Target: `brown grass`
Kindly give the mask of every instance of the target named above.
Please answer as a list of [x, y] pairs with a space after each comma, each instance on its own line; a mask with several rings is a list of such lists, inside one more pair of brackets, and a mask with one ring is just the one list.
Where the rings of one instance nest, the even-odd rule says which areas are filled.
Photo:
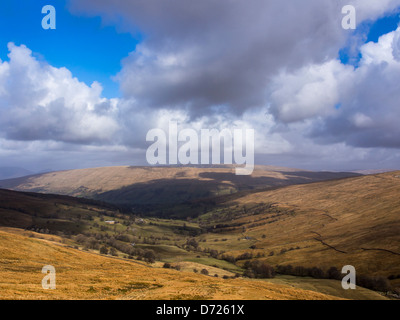
[[[27, 237], [16, 232], [12, 233], [1, 230], [0, 235], [0, 299], [221, 299], [225, 300], [236, 299], [336, 299], [335, 297], [305, 290], [292, 288], [286, 285], [275, 284], [259, 281], [253, 281], [240, 279], [230, 280], [219, 279], [192, 273], [150, 267], [129, 261], [83, 252], [51, 242]], [[53, 290], [44, 290], [41, 286], [41, 281], [43, 277], [41, 270], [44, 265], [53, 265], [56, 269], [57, 288]]]
[[[385, 276], [400, 274], [400, 183], [399, 172], [383, 174], [316, 183], [305, 185], [291, 186], [271, 191], [252, 194], [236, 200], [241, 205], [251, 206], [256, 203], [272, 203], [277, 207], [294, 213], [279, 217], [278, 221], [268, 224], [247, 229], [245, 235], [255, 238], [248, 245], [254, 244], [258, 250], [267, 254], [274, 250], [274, 255], [266, 258], [268, 262], [274, 265], [279, 264], [301, 265], [306, 267], [319, 266], [327, 268], [331, 266], [341, 267], [348, 264], [355, 266], [358, 272], [371, 275], [381, 275]], [[237, 221], [245, 222], [247, 227], [256, 219], [268, 217], [268, 211], [259, 215], [241, 218]], [[290, 251], [280, 254], [282, 249]]]

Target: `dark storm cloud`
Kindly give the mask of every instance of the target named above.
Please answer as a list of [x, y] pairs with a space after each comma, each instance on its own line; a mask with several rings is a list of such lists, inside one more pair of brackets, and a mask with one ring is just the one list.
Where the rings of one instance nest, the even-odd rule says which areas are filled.
[[85, 0], [72, 2], [74, 13], [79, 10], [102, 15], [106, 21], [115, 22], [122, 20], [121, 28], [134, 32], [139, 31], [144, 34], [144, 42], [123, 63], [123, 68], [118, 77], [125, 97], [133, 97], [145, 105], [156, 108], [163, 107], [188, 108], [196, 115], [212, 113], [211, 107], [217, 105], [225, 105], [238, 114], [249, 108], [265, 105], [267, 101], [266, 89], [272, 76], [281, 69], [292, 70], [305, 64], [322, 62], [337, 55], [337, 50], [345, 40], [345, 33], [341, 27], [341, 9], [339, 2], [314, 0], [300, 1], [268, 1], [262, 0], [244, 1], [222, 0], [189, 1], [183, 0], [159, 1], [154, 0], [140, 1], [126, 1]]

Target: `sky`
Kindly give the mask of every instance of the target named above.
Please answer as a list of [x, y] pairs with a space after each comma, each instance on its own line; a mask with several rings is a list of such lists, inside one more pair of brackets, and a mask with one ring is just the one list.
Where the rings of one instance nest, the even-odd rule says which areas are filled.
[[[400, 104], [400, 0], [270, 0], [205, 0], [201, 1], [183, 0], [112, 0], [3, 0], [0, 5], [0, 167], [22, 167], [33, 172], [119, 165], [146, 165], [146, 133], [153, 128], [167, 129], [170, 120], [178, 121], [180, 128], [209, 129], [251, 128], [255, 130], [256, 163], [315, 170], [343, 171], [373, 169], [400, 169]], [[356, 30], [345, 30], [342, 26], [342, 7], [351, 4], [356, 10]], [[56, 11], [56, 30], [42, 29], [42, 7], [52, 4]]]

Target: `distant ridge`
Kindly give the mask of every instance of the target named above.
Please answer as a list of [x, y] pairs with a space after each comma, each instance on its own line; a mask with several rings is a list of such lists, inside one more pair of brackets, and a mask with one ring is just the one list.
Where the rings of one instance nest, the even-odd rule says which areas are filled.
[[377, 174], [391, 172], [393, 172], [399, 169], [371, 169], [369, 170], [361, 170], [353, 171], [351, 172], [362, 174], [364, 175]]
[[208, 168], [186, 167], [143, 167], [121, 166], [118, 167], [109, 167], [72, 170], [53, 172], [0, 181], [0, 188], [29, 192], [49, 193], [94, 199], [129, 207], [167, 205], [183, 203], [194, 200], [234, 194], [240, 191], [261, 189], [350, 177], [359, 176], [355, 173], [316, 172], [270, 166], [256, 166], [252, 176], [236, 176], [234, 167], [219, 167]]
[[21, 177], [31, 175], [34, 173], [30, 171], [23, 168], [15, 167], [0, 167], [0, 180], [7, 179], [9, 179]]

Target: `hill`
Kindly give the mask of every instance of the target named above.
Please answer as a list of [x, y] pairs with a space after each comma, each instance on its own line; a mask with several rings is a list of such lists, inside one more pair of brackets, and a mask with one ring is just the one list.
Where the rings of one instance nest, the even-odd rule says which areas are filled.
[[16, 167], [0, 167], [0, 180], [5, 179], [9, 179], [21, 177], [25, 176], [32, 175], [32, 172], [28, 170], [22, 168]]
[[[218, 196], [234, 194], [246, 191], [278, 187], [353, 176], [358, 176], [354, 173], [314, 172], [267, 166], [257, 166], [252, 175], [248, 176], [236, 176], [233, 167], [217, 167], [209, 168], [187, 167], [126, 167], [113, 167], [73, 170], [47, 173], [20, 178], [0, 181], [0, 187], [13, 190], [67, 195], [77, 197], [83, 197], [100, 200], [123, 206], [127, 212], [134, 211], [163, 217], [186, 218], [190, 210], [192, 216], [196, 216], [208, 209], [207, 204], [203, 207], [189, 205], [193, 201], [201, 199], [211, 199]], [[176, 205], [179, 208], [171, 208]]]
[[[0, 230], [0, 245], [1, 259], [0, 278], [8, 280], [0, 282], [0, 299], [140, 299], [226, 299], [335, 299], [335, 297], [301, 289], [297, 289], [286, 285], [240, 279], [232, 280], [225, 280], [203, 275], [160, 268], [154, 268], [147, 265], [116, 258], [106, 257], [69, 248], [50, 240], [40, 240], [7, 231]], [[44, 265], [53, 265], [56, 270], [56, 290], [43, 290], [41, 284], [43, 277], [41, 270]]]
[[257, 257], [275, 266], [291, 266], [291, 268], [282, 268], [282, 272], [295, 273], [293, 269], [299, 266], [298, 273], [304, 272], [304, 268], [320, 268], [325, 272], [333, 266], [339, 270], [345, 265], [354, 265], [359, 275], [378, 276], [391, 279], [394, 286], [400, 287], [400, 172], [388, 173], [285, 187], [274, 190], [255, 192], [222, 204], [217, 208], [199, 218], [200, 224], [209, 229], [210, 234], [203, 236], [213, 249], [226, 252], [221, 257], [232, 261], [232, 257], [237, 258], [245, 253], [244, 259], [236, 263], [243, 264], [247, 260]]
[[89, 228], [88, 221], [92, 222], [94, 218], [101, 214], [116, 215], [118, 211], [117, 207], [94, 200], [77, 198], [67, 196], [46, 194], [16, 192], [9, 190], [4, 190], [0, 189], [0, 226], [28, 229], [47, 229], [49, 233], [77, 234]]

